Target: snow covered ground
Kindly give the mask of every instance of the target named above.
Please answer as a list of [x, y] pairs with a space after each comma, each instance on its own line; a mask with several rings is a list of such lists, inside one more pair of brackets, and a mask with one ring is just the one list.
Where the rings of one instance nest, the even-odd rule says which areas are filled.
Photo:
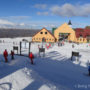
[[[2, 54], [5, 48], [6, 49], [7, 49], [10, 54], [10, 49], [11, 51], [12, 49], [13, 43], [7, 43], [12, 41], [10, 40], [12, 39], [6, 39], [4, 40], [9, 42], [1, 43], [0, 44], [0, 90], [90, 90], [90, 77], [86, 74], [88, 74], [88, 68], [87, 70], [88, 63], [90, 60], [90, 48], [89, 46], [87, 47], [88, 44], [79, 44], [81, 45], [74, 44], [76, 48], [72, 48], [72, 44], [68, 43], [65, 43], [65, 45], [60, 47], [56, 46], [58, 45], [56, 44], [51, 48], [47, 50], [46, 48], [45, 57], [39, 57], [38, 52], [38, 44], [42, 45], [39, 43], [32, 43], [31, 46], [31, 51], [34, 53], [35, 57], [34, 61], [34, 65], [31, 65], [28, 57], [20, 56], [16, 56], [15, 54], [15, 60], [11, 60], [10, 57], [11, 59], [10, 55], [8, 57], [9, 61], [8, 63], [4, 63], [4, 59]], [[71, 55], [72, 51], [76, 51], [80, 53], [79, 61], [78, 62], [76, 57], [73, 57], [73, 61], [71, 61]], [[20, 42], [21, 39], [13, 39], [12, 42], [15, 41], [16, 41], [16, 43]]]

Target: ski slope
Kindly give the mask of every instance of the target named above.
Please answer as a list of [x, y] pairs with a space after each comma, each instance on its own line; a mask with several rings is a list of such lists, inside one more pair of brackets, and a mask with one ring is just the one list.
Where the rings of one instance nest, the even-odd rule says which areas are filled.
[[[65, 43], [65, 45], [61, 47], [57, 47], [59, 46], [56, 44], [51, 48], [47, 50], [46, 48], [46, 50], [45, 57], [39, 57], [38, 52], [38, 44], [42, 45], [39, 43], [35, 43], [31, 44], [31, 51], [34, 53], [35, 57], [34, 61], [34, 65], [31, 65], [28, 57], [20, 56], [16, 56], [15, 54], [15, 60], [11, 60], [11, 59], [10, 55], [8, 56], [9, 62], [7, 63], [4, 62], [4, 59], [2, 54], [4, 49], [8, 48], [7, 49], [10, 54], [10, 52], [10, 50], [12, 50], [13, 43], [9, 43], [5, 42], [7, 43], [0, 43], [0, 80], [0, 90], [90, 90], [90, 77], [86, 74], [88, 74], [88, 68], [87, 70], [88, 63], [90, 59], [90, 48], [89, 46], [87, 47], [88, 44], [82, 44], [78, 45], [74, 44], [76, 48], [72, 48], [72, 44], [68, 43]], [[76, 57], [73, 57], [73, 61], [71, 61], [71, 52], [73, 51], [78, 51], [80, 54], [79, 61], [76, 60]], [[6, 38], [5, 40], [9, 42], [8, 38], [7, 40]], [[20, 41], [18, 38], [18, 42]]]

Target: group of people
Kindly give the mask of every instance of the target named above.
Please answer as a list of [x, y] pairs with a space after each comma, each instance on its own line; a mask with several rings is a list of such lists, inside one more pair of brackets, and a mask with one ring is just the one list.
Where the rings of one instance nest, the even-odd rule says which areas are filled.
[[47, 44], [45, 45], [48, 50], [51, 46], [50, 42], [48, 46]]
[[[45, 46], [48, 50], [51, 46], [50, 42], [48, 46], [48, 44], [45, 44]], [[40, 45], [38, 45], [38, 50], [40, 47]], [[43, 47], [42, 46], [42, 48], [43, 48]]]
[[[5, 62], [8, 62], [8, 52], [6, 48], [4, 52], [3, 53], [3, 57], [4, 55]], [[33, 64], [34, 55], [31, 51], [29, 54], [30, 61], [31, 59], [31, 64]], [[14, 51], [11, 50], [11, 53], [10, 53], [12, 61], [14, 58]]]
[[[6, 48], [5, 51], [3, 53], [4, 59], [5, 57], [5, 62], [8, 62], [8, 53]], [[14, 58], [14, 51], [11, 50], [11, 55], [10, 53], [11, 56], [12, 61]]]
[[[6, 49], [5, 50], [3, 53], [4, 59], [5, 57], [5, 62], [8, 62], [8, 58], [6, 57], [8, 57], [8, 53]], [[30, 61], [31, 59], [31, 64], [33, 64], [34, 55], [31, 51], [29, 54]], [[14, 58], [14, 51], [11, 50], [11, 55], [10, 53], [11, 56], [12, 61]], [[89, 77], [90, 75], [90, 62], [88, 67]]]
[[60, 41], [62, 42], [58, 42], [58, 46], [64, 46], [65, 42], [64, 44], [64, 41]]

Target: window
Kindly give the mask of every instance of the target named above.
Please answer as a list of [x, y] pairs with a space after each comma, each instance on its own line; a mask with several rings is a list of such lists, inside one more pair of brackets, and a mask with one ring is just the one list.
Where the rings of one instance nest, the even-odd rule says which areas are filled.
[[80, 35], [80, 39], [81, 38], [84, 36]]
[[43, 32], [40, 32], [40, 34], [43, 34]]
[[47, 38], [47, 40], [48, 40], [48, 39]]
[[80, 30], [80, 32], [83, 32], [83, 30]]
[[79, 40], [82, 41], [82, 39]]
[[90, 38], [90, 35], [85, 36], [88, 38]]
[[44, 33], [47, 34], [47, 32]]

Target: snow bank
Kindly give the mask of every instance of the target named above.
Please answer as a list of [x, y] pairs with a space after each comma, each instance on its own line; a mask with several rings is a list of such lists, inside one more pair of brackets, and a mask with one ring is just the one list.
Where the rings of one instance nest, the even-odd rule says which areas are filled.
[[[87, 67], [90, 60], [90, 46], [89, 48], [88, 44], [79, 44], [81, 45], [74, 44], [75, 47], [73, 49], [71, 43], [65, 43], [65, 45], [61, 47], [61, 45], [59, 48], [57, 44], [56, 44], [49, 49], [47, 50], [46, 48], [45, 57], [39, 57], [38, 52], [38, 45], [42, 46], [42, 44], [38, 43], [32, 43], [31, 46], [31, 52], [33, 52], [35, 56], [34, 63], [34, 65], [31, 65], [30, 62], [29, 58], [21, 56], [15, 56], [15, 60], [11, 61], [10, 56], [10, 55], [8, 56], [9, 62], [10, 63], [4, 63], [3, 52], [6, 47], [9, 53], [11, 49], [12, 51], [13, 43], [12, 44], [11, 41], [11, 39], [5, 39], [5, 41], [6, 43], [0, 43], [0, 80], [0, 90], [10, 90], [8, 89], [15, 90], [79, 90], [83, 90], [85, 89], [90, 90], [89, 84], [90, 86], [90, 81], [88, 75], [88, 71]], [[71, 55], [72, 51], [75, 51], [80, 53], [79, 61], [78, 62], [76, 57], [73, 57], [73, 61], [71, 61]], [[21, 39], [15, 39], [16, 42], [20, 42]], [[15, 40], [13, 38], [13, 40], [12, 42]], [[10, 40], [10, 43], [8, 43], [9, 42]], [[7, 40], [8, 42], [6, 42]]]

